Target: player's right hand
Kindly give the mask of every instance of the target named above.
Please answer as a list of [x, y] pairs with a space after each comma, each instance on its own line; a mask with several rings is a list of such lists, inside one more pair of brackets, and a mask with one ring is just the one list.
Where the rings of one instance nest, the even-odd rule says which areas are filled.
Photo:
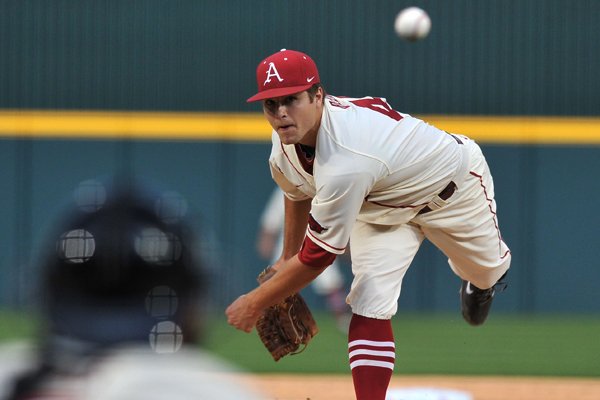
[[242, 295], [227, 307], [225, 314], [226, 314], [228, 323], [237, 329], [250, 333], [254, 327], [261, 314], [260, 312], [253, 307], [248, 295]]

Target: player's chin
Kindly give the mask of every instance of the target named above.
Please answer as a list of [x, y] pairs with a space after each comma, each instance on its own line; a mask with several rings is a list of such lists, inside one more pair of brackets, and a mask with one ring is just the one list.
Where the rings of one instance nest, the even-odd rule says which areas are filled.
[[299, 140], [300, 139], [296, 133], [296, 131], [295, 127], [291, 126], [290, 127], [286, 127], [278, 128], [277, 130], [280, 140], [283, 144], [296, 144]]

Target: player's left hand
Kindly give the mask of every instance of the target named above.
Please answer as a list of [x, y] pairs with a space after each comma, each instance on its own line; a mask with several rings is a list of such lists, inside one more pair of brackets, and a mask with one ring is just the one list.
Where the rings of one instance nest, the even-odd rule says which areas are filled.
[[227, 316], [228, 323], [237, 329], [241, 330], [248, 333], [251, 332], [260, 316], [261, 312], [256, 310], [252, 305], [248, 295], [243, 295], [239, 297], [232, 303], [228, 306], [225, 312]]

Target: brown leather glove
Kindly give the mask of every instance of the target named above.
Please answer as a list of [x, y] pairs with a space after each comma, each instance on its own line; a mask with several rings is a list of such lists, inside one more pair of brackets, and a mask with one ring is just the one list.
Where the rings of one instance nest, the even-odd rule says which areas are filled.
[[[282, 303], [266, 308], [257, 322], [256, 327], [259, 336], [261, 340], [274, 359], [276, 361], [289, 354], [297, 354], [304, 350], [309, 342], [318, 332], [318, 328], [310, 310], [301, 295], [297, 293], [287, 297]], [[270, 266], [260, 273], [257, 279], [260, 285], [273, 276], [277, 272]]]

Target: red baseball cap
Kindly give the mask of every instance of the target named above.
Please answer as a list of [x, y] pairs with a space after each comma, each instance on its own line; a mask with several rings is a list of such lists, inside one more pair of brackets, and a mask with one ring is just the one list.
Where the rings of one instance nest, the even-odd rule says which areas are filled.
[[315, 63], [308, 55], [298, 51], [282, 49], [282, 50], [268, 57], [259, 63], [256, 72], [258, 89], [258, 93], [247, 99], [247, 103], [270, 98], [283, 96], [301, 92], [308, 89], [315, 84], [320, 82], [319, 74]]

